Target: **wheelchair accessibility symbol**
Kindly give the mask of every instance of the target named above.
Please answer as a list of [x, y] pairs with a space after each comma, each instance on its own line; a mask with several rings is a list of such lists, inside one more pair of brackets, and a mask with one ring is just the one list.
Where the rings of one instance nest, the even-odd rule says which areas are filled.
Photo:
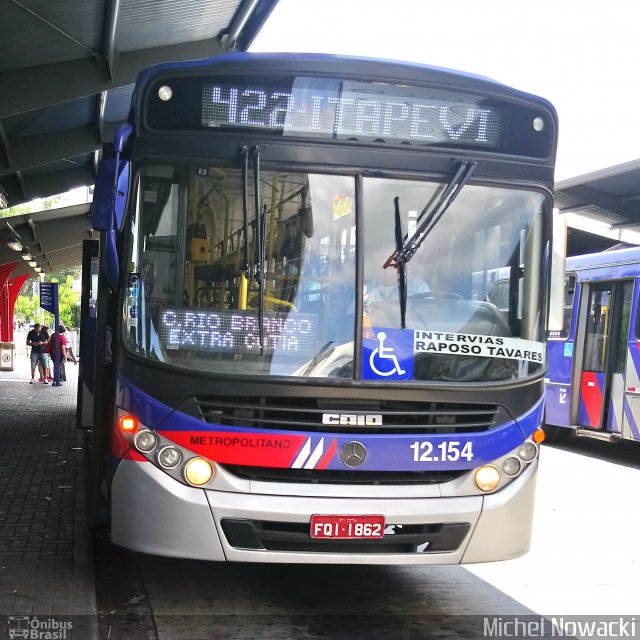
[[371, 353], [369, 359], [369, 364], [372, 371], [377, 375], [383, 377], [388, 377], [394, 375], [401, 376], [407, 373], [401, 366], [395, 353], [394, 348], [385, 346], [385, 342], [387, 335], [383, 330], [377, 333], [378, 346]]

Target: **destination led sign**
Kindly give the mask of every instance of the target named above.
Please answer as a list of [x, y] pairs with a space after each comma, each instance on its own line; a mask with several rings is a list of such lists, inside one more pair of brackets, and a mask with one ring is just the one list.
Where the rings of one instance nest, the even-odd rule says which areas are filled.
[[[254, 312], [200, 309], [165, 309], [161, 315], [159, 336], [161, 344], [167, 349], [237, 353], [260, 353], [258, 315]], [[299, 313], [286, 315], [274, 313], [265, 313], [263, 320], [263, 343], [265, 352], [277, 351], [282, 354], [301, 355], [312, 355], [317, 349], [317, 316]]]
[[205, 84], [202, 91], [202, 125], [211, 128], [251, 128], [284, 134], [320, 137], [342, 140], [351, 139], [417, 144], [440, 144], [500, 148], [505, 116], [504, 110], [485, 104], [486, 100], [478, 96], [441, 90], [373, 82], [360, 82], [321, 78], [298, 77], [285, 85], [250, 83], [213, 82]]

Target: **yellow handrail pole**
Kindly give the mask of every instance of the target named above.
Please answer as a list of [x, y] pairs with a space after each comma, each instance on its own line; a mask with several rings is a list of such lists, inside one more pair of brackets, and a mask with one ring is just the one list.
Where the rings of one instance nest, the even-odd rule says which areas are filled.
[[[270, 211], [271, 217], [268, 224], [269, 230], [266, 255], [266, 260], [265, 275], [269, 272], [270, 268], [273, 272], [273, 265], [271, 264], [273, 256], [275, 235], [279, 216], [278, 215], [279, 212], [277, 208], [278, 192], [276, 186], [276, 176], [274, 175], [272, 188], [271, 207]], [[271, 284], [270, 289], [274, 289], [273, 284]], [[268, 279], [266, 284], [269, 284]]]
[[240, 276], [239, 291], [239, 299], [238, 304], [240, 310], [247, 310], [248, 285], [248, 280], [245, 274], [241, 272]]

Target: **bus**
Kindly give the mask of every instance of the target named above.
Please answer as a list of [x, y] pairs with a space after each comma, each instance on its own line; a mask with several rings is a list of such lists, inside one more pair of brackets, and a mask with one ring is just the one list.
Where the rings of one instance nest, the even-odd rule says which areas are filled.
[[[108, 524], [113, 543], [144, 553], [202, 560], [289, 563], [436, 564], [500, 561], [526, 553], [530, 542], [543, 408], [554, 165], [558, 130], [556, 110], [546, 101], [481, 77], [414, 64], [328, 55], [231, 53], [196, 62], [161, 64], [142, 73], [135, 87], [129, 121], [121, 126], [100, 162], [91, 220], [101, 239], [84, 265], [98, 273], [96, 289], [87, 278], [86, 298], [95, 300], [94, 378], [83, 386], [91, 400], [89, 491], [92, 522]], [[499, 309], [492, 301], [498, 271], [508, 270], [507, 294]]]
[[607, 440], [640, 441], [640, 369], [638, 299], [640, 292], [640, 247], [627, 247], [608, 250], [597, 253], [567, 258], [564, 294], [564, 320], [562, 330], [549, 332], [545, 427], [550, 440], [562, 441], [573, 434]]

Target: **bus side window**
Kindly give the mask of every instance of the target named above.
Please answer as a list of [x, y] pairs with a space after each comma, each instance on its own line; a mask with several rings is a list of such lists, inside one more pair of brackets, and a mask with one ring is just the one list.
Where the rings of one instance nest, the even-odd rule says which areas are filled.
[[575, 274], [567, 274], [565, 277], [564, 311], [563, 318], [563, 326], [559, 337], [567, 338], [570, 333], [573, 314], [573, 309], [575, 296], [576, 280]]

